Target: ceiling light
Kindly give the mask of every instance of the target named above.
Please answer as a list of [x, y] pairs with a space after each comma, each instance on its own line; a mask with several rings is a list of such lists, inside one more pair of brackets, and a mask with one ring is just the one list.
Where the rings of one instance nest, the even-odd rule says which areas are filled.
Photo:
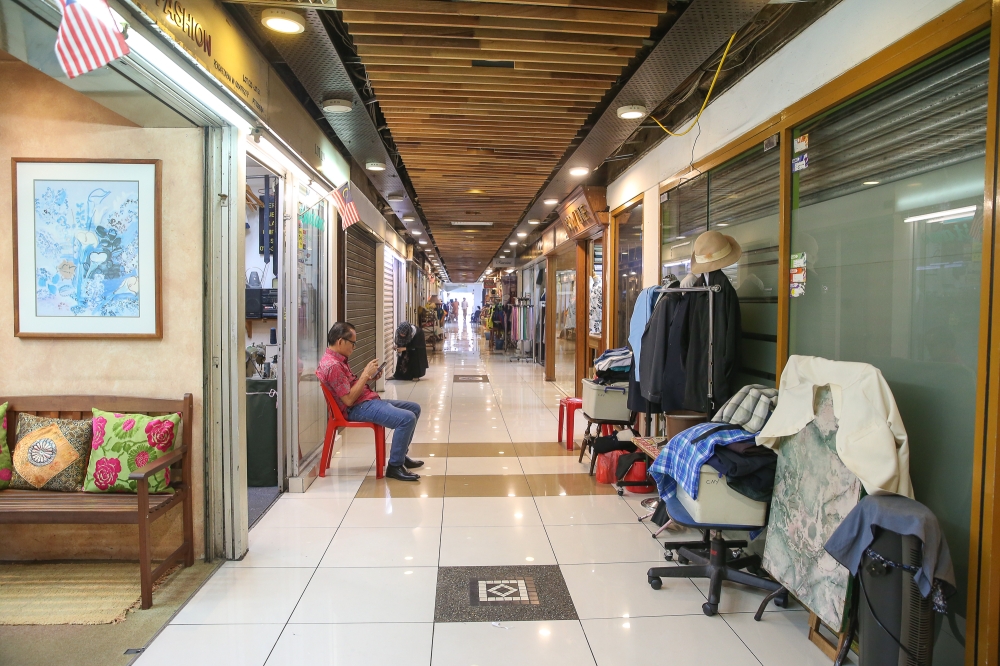
[[976, 213], [978, 207], [974, 205], [966, 207], [954, 209], [905, 218], [903, 223], [910, 223], [922, 221], [929, 223], [952, 221], [973, 217]]
[[866, 181], [862, 184], [868, 186], [872, 186], [880, 184], [880, 181]]
[[470, 189], [466, 191], [466, 193], [471, 194], [480, 195], [486, 193], [482, 190], [473, 188], [475, 189]]
[[404, 223], [411, 223], [415, 221], [415, 217], [411, 215], [405, 215], [401, 218]]
[[492, 226], [494, 222], [480, 221], [452, 221], [451, 224], [453, 226]]
[[422, 245], [427, 245], [427, 241], [425, 239], [421, 239], [417, 242]]
[[510, 241], [508, 245], [515, 246], [518, 244], [517, 241]]
[[375, 161], [368, 161], [365, 166], [367, 170], [372, 171], [380, 172], [385, 170], [386, 166], [384, 163]]
[[322, 102], [322, 110], [328, 113], [345, 113], [350, 112], [353, 108], [353, 102], [350, 100], [339, 98], [330, 98], [332, 99], [327, 99]]
[[400, 194], [392, 194], [387, 196], [387, 201], [391, 203], [402, 202], [404, 199], [404, 195]]
[[622, 106], [617, 109], [617, 114], [619, 118], [629, 120], [643, 118], [646, 114], [646, 107], [641, 105], [625, 105], [627, 106]]
[[532, 225], [536, 225], [540, 224], [540, 219], [534, 218], [528, 220], [528, 224]]
[[280, 33], [289, 34], [298, 34], [304, 32], [305, 26], [305, 20], [300, 14], [288, 10], [276, 8], [270, 8], [264, 10], [261, 17], [262, 24], [269, 29]]
[[556, 198], [548, 198], [543, 200], [544, 205], [555, 205], [560, 201]]
[[419, 230], [412, 230], [411, 233], [414, 236], [418, 236], [422, 235], [422, 232]]
[[524, 238], [527, 237], [528, 234], [525, 232], [517, 232], [517, 236], [520, 238]]
[[590, 169], [584, 166], [572, 167], [569, 172], [571, 176], [578, 177], [586, 176], [590, 173]]

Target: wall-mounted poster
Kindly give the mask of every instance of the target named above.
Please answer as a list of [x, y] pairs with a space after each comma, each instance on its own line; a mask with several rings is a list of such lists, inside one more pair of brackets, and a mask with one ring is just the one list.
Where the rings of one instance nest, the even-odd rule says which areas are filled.
[[160, 160], [47, 160], [14, 158], [13, 220], [15, 336], [24, 337], [107, 338], [117, 337], [162, 338], [160, 291]]

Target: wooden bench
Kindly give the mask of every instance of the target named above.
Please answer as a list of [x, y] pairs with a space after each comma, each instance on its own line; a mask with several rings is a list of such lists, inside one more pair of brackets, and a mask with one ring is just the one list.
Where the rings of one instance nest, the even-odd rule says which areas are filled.
[[[193, 399], [191, 394], [186, 394], [182, 400], [174, 400], [105, 396], [52, 396], [0, 397], [0, 405], [8, 401], [9, 447], [13, 448], [18, 413], [27, 413], [42, 417], [81, 420], [90, 419], [93, 408], [120, 413], [135, 413], [153, 416], [181, 413], [183, 421], [181, 446], [130, 474], [128, 479], [137, 481], [138, 494], [29, 491], [8, 489], [0, 492], [0, 524], [137, 524], [139, 529], [139, 548], [142, 610], [152, 607], [152, 583], [175, 563], [182, 562], [186, 567], [194, 564], [192, 477], [190, 452], [192, 439]], [[150, 525], [177, 505], [183, 505], [183, 543], [153, 570], [150, 537]], [[167, 467], [171, 467], [171, 494], [150, 494], [146, 479]]]

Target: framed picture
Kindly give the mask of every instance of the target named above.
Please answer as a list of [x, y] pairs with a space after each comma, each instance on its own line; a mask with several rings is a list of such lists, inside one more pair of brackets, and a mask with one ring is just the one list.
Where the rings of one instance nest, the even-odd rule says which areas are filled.
[[24, 338], [162, 338], [160, 271], [161, 160], [61, 160], [12, 158], [15, 335]]

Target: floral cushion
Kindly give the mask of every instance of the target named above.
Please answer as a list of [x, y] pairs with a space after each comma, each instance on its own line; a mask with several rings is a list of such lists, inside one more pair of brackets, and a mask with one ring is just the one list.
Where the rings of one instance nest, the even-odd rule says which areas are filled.
[[[179, 413], [165, 416], [149, 416], [138, 414], [117, 414], [94, 409], [92, 451], [83, 488], [85, 492], [137, 492], [137, 482], [128, 478], [130, 473], [156, 460], [170, 451], [181, 441], [181, 417]], [[170, 492], [169, 468], [148, 477], [149, 492], [154, 493]]]
[[7, 433], [7, 417], [6, 412], [8, 407], [8, 403], [3, 403], [0, 407], [0, 491], [8, 487], [12, 478], [13, 472], [13, 467], [12, 460], [9, 449]]
[[81, 490], [91, 441], [91, 419], [81, 420], [46, 418], [20, 412], [17, 422], [16, 441], [12, 454], [13, 472], [10, 484], [11, 489], [74, 492]]

